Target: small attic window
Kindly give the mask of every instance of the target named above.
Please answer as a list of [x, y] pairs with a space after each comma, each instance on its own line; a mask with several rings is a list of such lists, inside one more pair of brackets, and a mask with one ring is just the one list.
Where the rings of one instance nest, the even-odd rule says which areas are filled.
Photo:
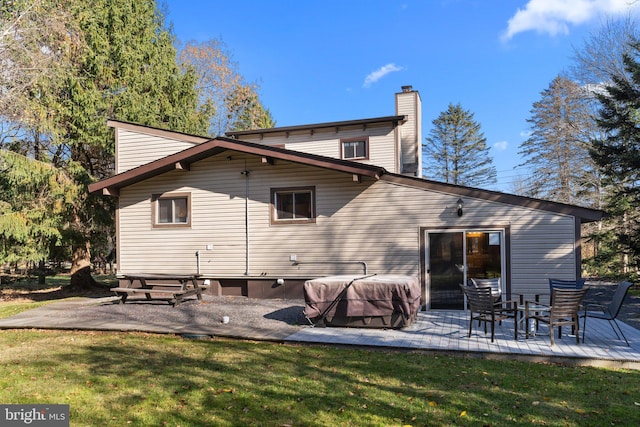
[[341, 158], [344, 159], [353, 160], [368, 159], [368, 149], [369, 141], [367, 136], [363, 138], [343, 139], [340, 141], [341, 145]]

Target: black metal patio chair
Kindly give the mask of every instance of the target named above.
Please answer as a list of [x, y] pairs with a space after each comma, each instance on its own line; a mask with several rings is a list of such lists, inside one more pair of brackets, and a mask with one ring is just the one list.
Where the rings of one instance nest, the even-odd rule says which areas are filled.
[[[607, 320], [612, 328], [618, 339], [622, 336], [628, 347], [630, 345], [620, 326], [617, 322], [617, 318], [629, 289], [634, 284], [629, 282], [623, 281], [617, 287], [610, 303], [605, 305], [606, 304], [589, 303], [585, 304], [585, 311], [580, 316], [584, 317], [583, 328], [583, 343], [585, 339], [586, 325], [587, 316], [588, 317]], [[597, 309], [598, 311], [588, 312], [589, 308]]]

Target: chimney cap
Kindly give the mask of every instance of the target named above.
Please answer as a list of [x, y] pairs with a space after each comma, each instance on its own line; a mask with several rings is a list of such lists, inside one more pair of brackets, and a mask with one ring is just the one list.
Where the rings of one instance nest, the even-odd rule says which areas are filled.
[[412, 85], [404, 85], [406, 86], [401, 86], [402, 92], [410, 92], [414, 91], [412, 89]]

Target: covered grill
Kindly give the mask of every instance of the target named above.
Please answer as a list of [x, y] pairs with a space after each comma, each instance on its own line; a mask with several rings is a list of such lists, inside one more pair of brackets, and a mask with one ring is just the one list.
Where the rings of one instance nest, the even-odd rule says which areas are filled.
[[304, 285], [305, 309], [305, 315], [314, 325], [323, 322], [328, 326], [362, 327], [377, 328], [400, 328], [408, 326], [414, 321], [420, 308], [420, 284], [416, 277], [400, 275], [386, 275], [354, 276], [345, 275], [324, 277], [306, 281]]

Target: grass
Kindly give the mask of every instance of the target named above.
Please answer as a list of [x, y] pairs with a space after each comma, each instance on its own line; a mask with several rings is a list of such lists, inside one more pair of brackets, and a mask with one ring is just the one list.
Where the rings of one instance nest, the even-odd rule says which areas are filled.
[[640, 420], [638, 388], [640, 372], [507, 361], [496, 361], [408, 352], [377, 351], [323, 346], [299, 346], [223, 339], [193, 340], [152, 334], [17, 330], [0, 332], [0, 403], [62, 403], [70, 405], [72, 426], [238, 426], [253, 425], [276, 426], [500, 426], [521, 424], [555, 426], [637, 425]]
[[27, 303], [23, 302], [5, 302], [0, 305], [0, 319], [13, 316], [27, 310], [35, 308], [49, 303], [51, 301], [43, 301], [39, 302], [31, 302]]
[[[223, 339], [191, 340], [169, 335], [60, 331], [0, 330], [0, 403], [61, 403], [70, 405], [72, 426], [261, 426], [508, 426], [521, 424], [555, 426], [639, 425], [640, 421], [639, 371], [567, 366], [511, 361], [495, 361], [417, 352], [401, 352], [320, 346], [299, 346]], [[48, 302], [21, 300], [0, 303], [1, 318]], [[33, 292], [50, 292], [68, 284], [68, 277], [50, 281], [43, 287], [28, 285]]]
[[[73, 293], [66, 292], [70, 281], [70, 275], [47, 276], [44, 284], [38, 284], [36, 279], [26, 276], [18, 279], [9, 284], [0, 285], [0, 318], [9, 317], [26, 310], [56, 301], [73, 297]], [[105, 287], [114, 286], [117, 281], [114, 275], [95, 275], [94, 279]]]

